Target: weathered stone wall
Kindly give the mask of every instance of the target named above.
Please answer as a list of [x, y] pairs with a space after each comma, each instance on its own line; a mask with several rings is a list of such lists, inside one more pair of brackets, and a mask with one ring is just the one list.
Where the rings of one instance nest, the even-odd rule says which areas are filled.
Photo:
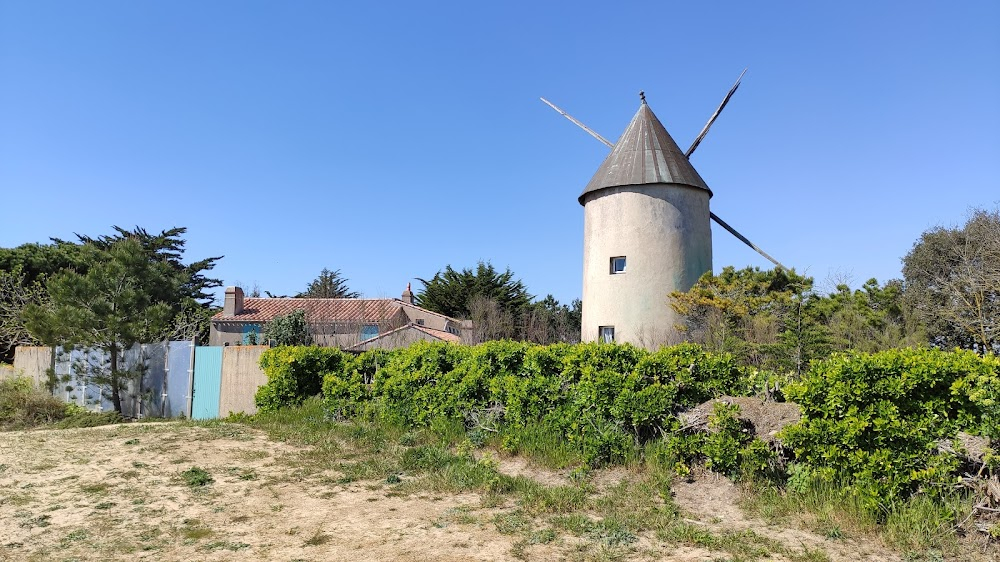
[[47, 387], [48, 381], [48, 370], [53, 367], [53, 351], [51, 347], [37, 346], [18, 346], [15, 351], [15, 357], [13, 367], [16, 376], [25, 376], [31, 378], [37, 388], [43, 389]]
[[257, 409], [254, 402], [254, 396], [258, 388], [267, 383], [267, 378], [259, 366], [260, 356], [269, 348], [265, 346], [230, 346], [223, 349], [219, 415], [224, 417], [232, 413], [244, 413], [251, 414], [256, 413]]

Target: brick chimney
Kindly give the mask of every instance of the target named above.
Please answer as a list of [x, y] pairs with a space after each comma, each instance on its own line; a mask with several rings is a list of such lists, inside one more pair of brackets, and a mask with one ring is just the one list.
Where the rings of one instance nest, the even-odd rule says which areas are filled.
[[241, 288], [236, 286], [226, 288], [223, 315], [229, 317], [235, 316], [243, 312], [244, 300], [244, 294]]
[[413, 294], [411, 291], [411, 286], [409, 282], [406, 288], [402, 294], [402, 302], [406, 304], [412, 305], [414, 304], [413, 299]]

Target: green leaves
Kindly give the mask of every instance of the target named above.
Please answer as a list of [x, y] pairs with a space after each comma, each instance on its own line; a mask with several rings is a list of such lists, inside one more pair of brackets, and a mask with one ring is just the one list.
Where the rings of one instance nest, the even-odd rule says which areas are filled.
[[264, 326], [263, 335], [263, 340], [277, 346], [307, 346], [313, 342], [306, 322], [304, 310], [300, 309], [274, 318]]
[[331, 271], [325, 267], [318, 277], [310, 283], [305, 291], [296, 295], [296, 298], [358, 298], [361, 294], [350, 290], [347, 284], [348, 280], [341, 276], [340, 270]]
[[430, 310], [456, 318], [469, 318], [472, 312], [470, 306], [474, 297], [480, 297], [495, 302], [500, 310], [516, 314], [529, 305], [532, 297], [527, 291], [522, 281], [514, 278], [514, 274], [508, 269], [500, 273], [489, 263], [480, 262], [475, 269], [467, 268], [457, 272], [449, 265], [430, 280], [418, 279], [424, 286], [415, 296], [417, 304]]
[[51, 306], [29, 305], [24, 313], [28, 329], [40, 339], [50, 345], [69, 344], [97, 346], [106, 349], [116, 345], [126, 348], [137, 342], [158, 340], [166, 334], [172, 315], [170, 304], [156, 299], [157, 295], [168, 292], [173, 280], [164, 274], [157, 264], [150, 262], [140, 244], [136, 240], [126, 239], [114, 243], [105, 250], [92, 247], [86, 248], [88, 269], [84, 275], [67, 270], [50, 278], [47, 285]]
[[254, 401], [260, 411], [273, 411], [286, 407], [300, 405], [306, 398], [320, 394], [325, 373], [342, 373], [351, 362], [350, 357], [336, 348], [312, 347], [277, 347], [265, 351], [261, 356], [259, 364], [269, 381], [257, 390]]
[[802, 407], [803, 419], [799, 424], [786, 428], [783, 437], [785, 444], [793, 449], [798, 462], [808, 466], [826, 468], [826, 476], [853, 483], [871, 507], [916, 491], [938, 489], [950, 483], [958, 462], [953, 456], [936, 452], [938, 440], [951, 440], [959, 430], [974, 433], [996, 434], [998, 416], [989, 397], [996, 392], [1000, 363], [994, 355], [983, 358], [971, 352], [924, 349], [900, 349], [871, 354], [855, 353], [839, 354], [813, 365], [807, 377], [784, 388], [785, 396]]
[[368, 351], [324, 376], [323, 390], [328, 412], [337, 418], [375, 409], [380, 415], [400, 424], [430, 427], [462, 423], [472, 432], [497, 434], [511, 448], [540, 428], [563, 437], [591, 464], [618, 462], [633, 454], [641, 444], [676, 428], [675, 411], [720, 391], [738, 395], [750, 389], [749, 380], [730, 357], [710, 354], [693, 345], [677, 346], [652, 354], [630, 345], [585, 344], [540, 346], [521, 342], [495, 341], [472, 347], [424, 342], [390, 352], [379, 350]]

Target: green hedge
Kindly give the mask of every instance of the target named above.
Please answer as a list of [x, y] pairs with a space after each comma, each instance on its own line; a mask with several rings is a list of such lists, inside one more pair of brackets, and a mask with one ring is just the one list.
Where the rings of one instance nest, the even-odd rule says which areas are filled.
[[489, 439], [508, 450], [537, 452], [545, 447], [562, 448], [591, 465], [623, 462], [641, 452], [672, 464], [682, 474], [696, 461], [729, 475], [765, 478], [797, 488], [818, 481], [845, 485], [874, 511], [917, 492], [944, 495], [954, 488], [961, 461], [955, 454], [939, 452], [939, 441], [953, 440], [959, 431], [1000, 439], [1000, 358], [928, 349], [899, 349], [872, 354], [848, 353], [813, 363], [804, 378], [781, 389], [785, 397], [801, 406], [803, 420], [782, 432], [787, 464], [737, 420], [734, 408], [716, 408], [709, 433], [683, 433], [676, 413], [721, 395], [750, 395], [775, 374], [744, 369], [730, 355], [710, 353], [687, 343], [651, 353], [629, 345], [587, 343], [543, 346], [500, 340], [475, 346], [422, 342], [405, 349], [370, 351], [355, 357], [320, 348], [274, 349], [261, 358], [270, 382], [258, 394], [258, 406], [272, 408], [293, 404], [318, 391], [320, 375], [327, 413], [340, 418], [371, 416], [404, 426], [451, 430], [462, 427], [474, 443]]
[[305, 398], [317, 395], [321, 392], [324, 374], [330, 372], [340, 373], [350, 361], [350, 357], [336, 348], [312, 347], [278, 347], [267, 350], [261, 356], [259, 365], [266, 375], [269, 382], [257, 389], [254, 402], [260, 411], [273, 411], [284, 407], [300, 405]]
[[874, 508], [918, 491], [945, 493], [954, 488], [959, 461], [954, 455], [939, 452], [939, 440], [951, 440], [960, 431], [997, 437], [998, 423], [996, 400], [1000, 379], [1000, 361], [994, 356], [981, 357], [969, 351], [946, 351], [927, 349], [899, 349], [872, 354], [850, 353], [837, 355], [814, 364], [802, 380], [784, 388], [785, 397], [800, 405], [804, 415], [801, 422], [784, 430], [783, 440], [794, 452], [798, 464], [793, 471], [793, 486], [815, 479], [850, 483], [870, 507]]
[[323, 391], [328, 411], [334, 416], [349, 416], [366, 411], [403, 425], [441, 427], [463, 423], [473, 437], [489, 431], [502, 437], [505, 445], [517, 449], [525, 437], [541, 431], [554, 434], [583, 455], [590, 464], [618, 462], [630, 455], [638, 446], [677, 428], [675, 412], [721, 393], [741, 395], [751, 391], [751, 380], [730, 356], [710, 354], [693, 345], [682, 345], [651, 353], [630, 345], [585, 344], [540, 346], [521, 342], [495, 341], [472, 347], [449, 344], [422, 342], [402, 350], [365, 352], [338, 371], [332, 370], [324, 376]]

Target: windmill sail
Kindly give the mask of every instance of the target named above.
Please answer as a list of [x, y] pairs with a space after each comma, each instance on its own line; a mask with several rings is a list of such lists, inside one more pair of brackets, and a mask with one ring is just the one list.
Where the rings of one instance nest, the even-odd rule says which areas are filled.
[[744, 75], [748, 69], [745, 68], [735, 83], [699, 134], [684, 155], [689, 158], [707, 134], [710, 128], [718, 117], [738, 88]]
[[[740, 85], [741, 80], [747, 69], [744, 69], [735, 83], [711, 117], [684, 156], [689, 158], [707, 134], [710, 128], [727, 104]], [[710, 218], [742, 242], [780, 269], [788, 269], [757, 246], [714, 213], [710, 212]], [[578, 126], [593, 137], [607, 146], [613, 149], [615, 145], [602, 136], [544, 98], [539, 98], [546, 104]]]

